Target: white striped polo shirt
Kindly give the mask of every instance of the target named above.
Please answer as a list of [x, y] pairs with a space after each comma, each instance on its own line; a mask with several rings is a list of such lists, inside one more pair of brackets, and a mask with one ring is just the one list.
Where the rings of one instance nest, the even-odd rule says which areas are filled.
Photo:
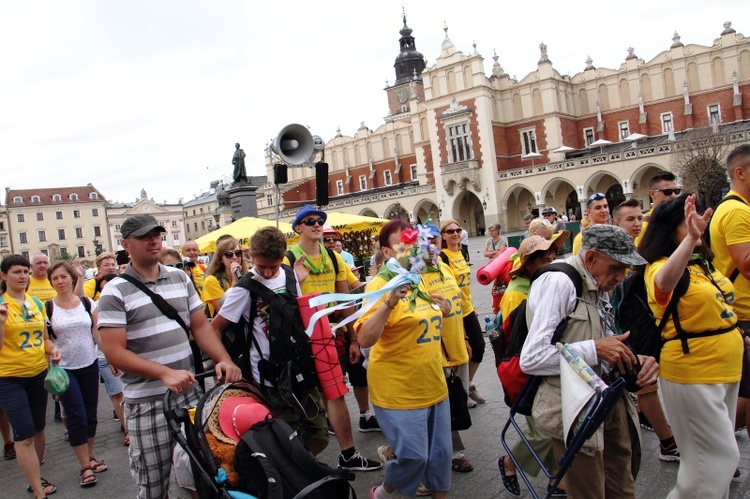
[[[187, 335], [177, 322], [166, 317], [145, 293], [124, 279], [116, 278], [109, 282], [102, 292], [98, 304], [98, 327], [103, 335], [107, 334], [107, 328], [126, 328], [127, 334], [126, 348], [147, 360], [164, 365], [172, 369], [193, 371], [194, 367], [193, 359]], [[177, 310], [186, 325], [190, 325], [190, 314], [203, 305], [185, 272], [159, 264], [159, 275], [155, 281], [146, 281], [129, 265], [125, 272], [144, 283], [151, 291], [160, 295]], [[124, 372], [122, 376], [125, 399], [129, 402], [137, 402], [162, 397], [166, 391], [166, 387], [161, 381], [134, 376]]]

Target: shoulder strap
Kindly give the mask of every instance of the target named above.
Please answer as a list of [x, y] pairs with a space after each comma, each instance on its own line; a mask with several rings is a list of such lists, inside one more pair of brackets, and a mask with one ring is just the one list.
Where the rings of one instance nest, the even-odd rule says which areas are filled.
[[296, 256], [295, 255], [291, 250], [287, 250], [285, 255], [287, 258], [289, 262], [289, 265], [293, 267], [296, 260]]
[[443, 262], [447, 265], [450, 265], [450, 260], [447, 254], [442, 250], [440, 252], [440, 257]]
[[[726, 196], [717, 204], [712, 213], [708, 223], [704, 231], [702, 238], [703, 242], [709, 246], [711, 246], [710, 237], [710, 229], [713, 218], [720, 205], [727, 201], [733, 200], [738, 201], [744, 204], [748, 204], [741, 197], [732, 194]], [[736, 274], [734, 273], [730, 276], [730, 280], [733, 282], [739, 274], [739, 270], [735, 269]]]
[[41, 301], [36, 297], [35, 296], [31, 296], [32, 300], [34, 301], [38, 308], [40, 312], [44, 312], [44, 306], [43, 306]]
[[339, 270], [337, 257], [337, 253], [336, 253], [331, 249], [326, 247], [330, 260], [331, 259], [334, 270], [334, 276], [338, 275]]
[[48, 335], [49, 335], [51, 339], [56, 340], [57, 338], [56, 334], [55, 334], [51, 324], [52, 315], [54, 310], [54, 304], [52, 299], [51, 299], [44, 302], [44, 307], [46, 312], [47, 318], [47, 323], [46, 323]]
[[574, 285], [577, 297], [579, 298], [582, 296], [583, 288], [583, 281], [579, 272], [571, 265], [565, 262], [556, 262], [545, 266], [538, 270], [534, 275], [531, 280], [532, 283], [543, 274], [549, 272], [561, 272], [568, 276]]
[[81, 301], [84, 307], [90, 318], [92, 317], [91, 307], [91, 303], [88, 298], [84, 296], [80, 296]]
[[168, 318], [177, 322], [185, 331], [189, 338], [190, 334], [189, 329], [175, 308], [171, 305], [160, 295], [152, 291], [148, 288], [139, 280], [127, 274], [120, 274], [118, 277], [125, 279], [147, 295], [158, 309]]

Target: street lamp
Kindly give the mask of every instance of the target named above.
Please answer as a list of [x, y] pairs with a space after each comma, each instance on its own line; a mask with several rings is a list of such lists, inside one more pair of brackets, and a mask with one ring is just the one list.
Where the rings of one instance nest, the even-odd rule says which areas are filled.
[[92, 242], [94, 246], [94, 251], [96, 256], [99, 256], [102, 252], [103, 254], [103, 249], [101, 245], [97, 239], [94, 239]]

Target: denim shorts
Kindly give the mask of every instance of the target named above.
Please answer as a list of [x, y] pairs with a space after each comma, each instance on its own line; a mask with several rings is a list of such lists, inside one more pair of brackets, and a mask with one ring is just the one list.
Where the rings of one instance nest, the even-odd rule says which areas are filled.
[[123, 393], [123, 385], [120, 377], [114, 375], [106, 359], [98, 361], [100, 375], [104, 381], [106, 390], [109, 396], [112, 397]]
[[46, 370], [40, 374], [32, 377], [6, 377], [0, 378], [0, 407], [5, 413], [12, 427], [15, 441], [21, 441], [29, 439], [44, 430], [46, 422], [46, 412], [48, 393], [44, 388], [44, 382], [47, 372]]

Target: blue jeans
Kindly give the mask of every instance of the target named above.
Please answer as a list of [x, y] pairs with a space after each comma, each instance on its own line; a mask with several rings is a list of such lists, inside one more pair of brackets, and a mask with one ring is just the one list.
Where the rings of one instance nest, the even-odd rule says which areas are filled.
[[88, 443], [88, 438], [92, 438], [96, 435], [97, 422], [97, 414], [99, 387], [99, 371], [98, 360], [89, 366], [78, 369], [66, 370], [69, 376], [70, 382], [69, 388], [60, 398], [66, 417], [70, 445], [74, 447]]
[[397, 458], [386, 463], [385, 483], [408, 496], [415, 496], [420, 481], [429, 489], [436, 491], [446, 491], [450, 490], [452, 455], [452, 446], [449, 403], [447, 398], [437, 404], [423, 409], [403, 410], [385, 409], [372, 405], [383, 433]]

